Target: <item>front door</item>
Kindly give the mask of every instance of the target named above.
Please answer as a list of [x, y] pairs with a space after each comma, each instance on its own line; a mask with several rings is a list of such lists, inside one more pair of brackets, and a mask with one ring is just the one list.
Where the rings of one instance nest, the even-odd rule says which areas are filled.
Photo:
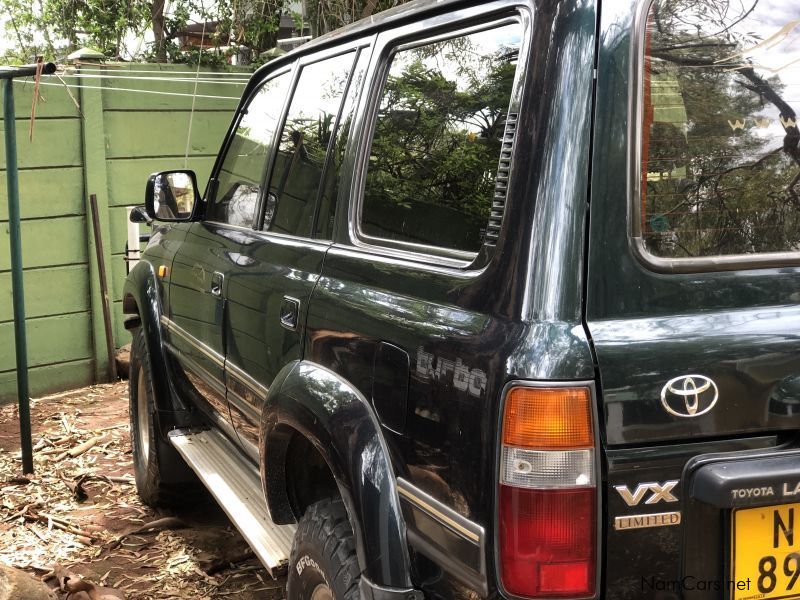
[[198, 394], [201, 406], [215, 422], [222, 427], [229, 423], [223, 375], [224, 370], [223, 319], [224, 305], [221, 294], [226, 262], [218, 250], [221, 246], [215, 228], [204, 222], [196, 222], [190, 224], [172, 264], [171, 272], [165, 273], [169, 280], [169, 304], [162, 321], [167, 347], [185, 377]]
[[244, 110], [237, 114], [237, 123], [233, 135], [226, 143], [220, 165], [209, 188], [208, 207], [203, 221], [192, 224], [174, 261], [170, 278], [170, 308], [165, 324], [170, 346], [188, 378], [205, 402], [199, 403], [219, 427], [235, 440], [236, 435], [232, 425], [226, 394], [224, 375], [226, 346], [227, 306], [224, 293], [228, 280], [237, 267], [242, 247], [248, 240], [246, 232], [255, 225], [262, 181], [276, 128], [290, 79], [290, 73], [284, 72], [255, 89]]

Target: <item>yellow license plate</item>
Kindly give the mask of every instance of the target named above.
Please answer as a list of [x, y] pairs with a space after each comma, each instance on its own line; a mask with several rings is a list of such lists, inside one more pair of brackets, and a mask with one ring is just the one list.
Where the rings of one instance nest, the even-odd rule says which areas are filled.
[[800, 598], [800, 503], [738, 510], [733, 511], [732, 558], [732, 575], [730, 584], [732, 600], [778, 600]]

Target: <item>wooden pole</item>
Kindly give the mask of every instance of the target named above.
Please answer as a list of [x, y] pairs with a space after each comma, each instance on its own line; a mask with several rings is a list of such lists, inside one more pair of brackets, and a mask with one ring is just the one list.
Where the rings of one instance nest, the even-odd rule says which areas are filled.
[[97, 198], [95, 194], [91, 194], [90, 198], [91, 214], [99, 276], [101, 289], [104, 327], [108, 356], [109, 376], [112, 382], [117, 381], [117, 374], [115, 356], [115, 347], [112, 328], [107, 280], [103, 247], [97, 202]]

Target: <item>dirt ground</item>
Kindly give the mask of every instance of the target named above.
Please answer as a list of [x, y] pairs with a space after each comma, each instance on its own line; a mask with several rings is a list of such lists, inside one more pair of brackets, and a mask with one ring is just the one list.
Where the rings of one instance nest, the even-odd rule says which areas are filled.
[[[203, 496], [193, 508], [177, 511], [157, 511], [143, 505], [137, 496], [133, 479], [128, 420], [127, 383], [96, 386], [32, 401], [32, 423], [35, 452], [35, 475], [22, 477], [16, 405], [0, 407], [0, 563], [20, 568], [45, 580], [53, 589], [59, 586], [59, 575], [64, 568], [92, 583], [120, 590], [130, 599], [178, 599], [233, 598], [244, 600], [284, 598], [284, 579], [272, 580], [212, 498]], [[156, 530], [142, 531], [144, 524], [154, 523]], [[66, 592], [58, 591], [58, 598], [66, 598]]]

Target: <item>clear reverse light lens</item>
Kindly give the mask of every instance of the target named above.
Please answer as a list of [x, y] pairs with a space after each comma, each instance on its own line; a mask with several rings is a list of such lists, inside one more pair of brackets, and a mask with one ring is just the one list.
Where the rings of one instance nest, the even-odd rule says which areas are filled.
[[594, 449], [589, 449], [558, 451], [546, 450], [533, 450], [504, 446], [502, 452], [500, 480], [502, 484], [518, 487], [546, 489], [559, 488], [571, 488], [595, 485], [594, 468]]

